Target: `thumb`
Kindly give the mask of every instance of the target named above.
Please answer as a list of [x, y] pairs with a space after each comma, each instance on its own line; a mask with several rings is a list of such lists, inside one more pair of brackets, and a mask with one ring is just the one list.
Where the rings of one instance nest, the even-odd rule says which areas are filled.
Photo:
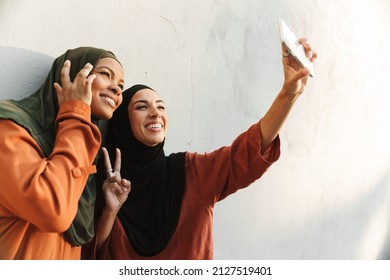
[[310, 70], [307, 68], [303, 68], [296, 72], [295, 77], [292, 79], [296, 82], [297, 82], [302, 79], [307, 77], [310, 73]]
[[62, 88], [56, 81], [54, 84], [55, 91], [56, 89], [57, 94], [61, 94], [62, 92]]
[[131, 190], [131, 182], [129, 180], [123, 179], [121, 181], [123, 188], [124, 186], [127, 190]]
[[63, 98], [62, 93], [62, 88], [59, 84], [55, 82], [54, 85], [54, 87], [56, 91], [59, 104], [62, 103], [63, 99], [62, 96]]

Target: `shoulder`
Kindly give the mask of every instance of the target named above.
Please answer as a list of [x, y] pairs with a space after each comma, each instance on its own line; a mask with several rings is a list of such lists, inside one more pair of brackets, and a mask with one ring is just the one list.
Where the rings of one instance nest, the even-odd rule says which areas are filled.
[[1, 119], [0, 117], [0, 134], [3, 135], [9, 134], [12, 132], [18, 132], [22, 133], [27, 131], [23, 128], [23, 127], [11, 120], [5, 119]]

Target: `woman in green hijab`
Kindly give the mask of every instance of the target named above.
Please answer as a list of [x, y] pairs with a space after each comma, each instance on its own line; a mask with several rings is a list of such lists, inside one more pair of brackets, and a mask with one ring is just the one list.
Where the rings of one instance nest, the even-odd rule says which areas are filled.
[[122, 102], [123, 76], [123, 68], [112, 52], [90, 47], [82, 47], [66, 51], [53, 62], [51, 69], [43, 85], [29, 96], [20, 100], [0, 100], [0, 152], [2, 156], [0, 167], [0, 259], [80, 259], [81, 246], [91, 240], [94, 234], [93, 217], [95, 194], [94, 178], [96, 157], [101, 143], [101, 135], [97, 125], [98, 120], [111, 118], [114, 111]]

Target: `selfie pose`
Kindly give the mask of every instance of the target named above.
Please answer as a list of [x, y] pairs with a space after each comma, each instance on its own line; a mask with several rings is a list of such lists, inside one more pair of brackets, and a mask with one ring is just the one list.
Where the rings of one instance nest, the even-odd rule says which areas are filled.
[[[164, 101], [156, 91], [146, 85], [136, 85], [123, 92], [123, 102], [109, 122], [106, 148], [103, 152], [105, 161], [102, 173], [105, 178], [100, 196], [102, 203], [97, 203], [97, 233], [92, 243], [85, 247], [85, 258], [109, 259], [213, 259], [213, 211], [215, 204], [240, 189], [248, 186], [261, 177], [280, 156], [280, 142], [278, 134], [297, 98], [304, 92], [310, 70], [301, 67], [283, 46], [282, 51], [283, 56], [284, 82], [283, 87], [264, 117], [237, 137], [230, 146], [226, 146], [209, 153], [182, 152], [166, 156], [164, 152], [165, 137], [169, 123]], [[307, 56], [313, 63], [317, 56], [305, 39], [300, 39]], [[123, 177], [131, 182], [131, 187], [124, 184]]]
[[93, 218], [95, 194], [95, 182], [93, 173], [96, 173], [95, 159], [101, 144], [101, 134], [96, 124], [98, 120], [111, 118], [114, 111], [122, 102], [123, 76], [122, 66], [112, 52], [90, 47], [80, 47], [66, 52], [55, 59], [44, 83], [40, 88], [24, 99], [0, 101], [0, 150], [1, 154], [0, 171], [0, 259], [81, 259], [81, 245], [90, 241], [94, 235]]

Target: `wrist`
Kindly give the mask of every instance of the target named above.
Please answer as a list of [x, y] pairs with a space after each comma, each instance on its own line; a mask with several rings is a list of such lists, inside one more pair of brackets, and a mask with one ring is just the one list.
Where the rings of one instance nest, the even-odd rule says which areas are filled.
[[287, 103], [295, 103], [295, 102], [298, 98], [301, 95], [298, 93], [294, 93], [296, 94], [289, 92], [284, 86], [279, 93], [280, 94], [276, 97], [280, 100]]
[[103, 209], [102, 214], [106, 217], [111, 217], [109, 218], [116, 217], [119, 211], [119, 209], [112, 209], [105, 206]]

